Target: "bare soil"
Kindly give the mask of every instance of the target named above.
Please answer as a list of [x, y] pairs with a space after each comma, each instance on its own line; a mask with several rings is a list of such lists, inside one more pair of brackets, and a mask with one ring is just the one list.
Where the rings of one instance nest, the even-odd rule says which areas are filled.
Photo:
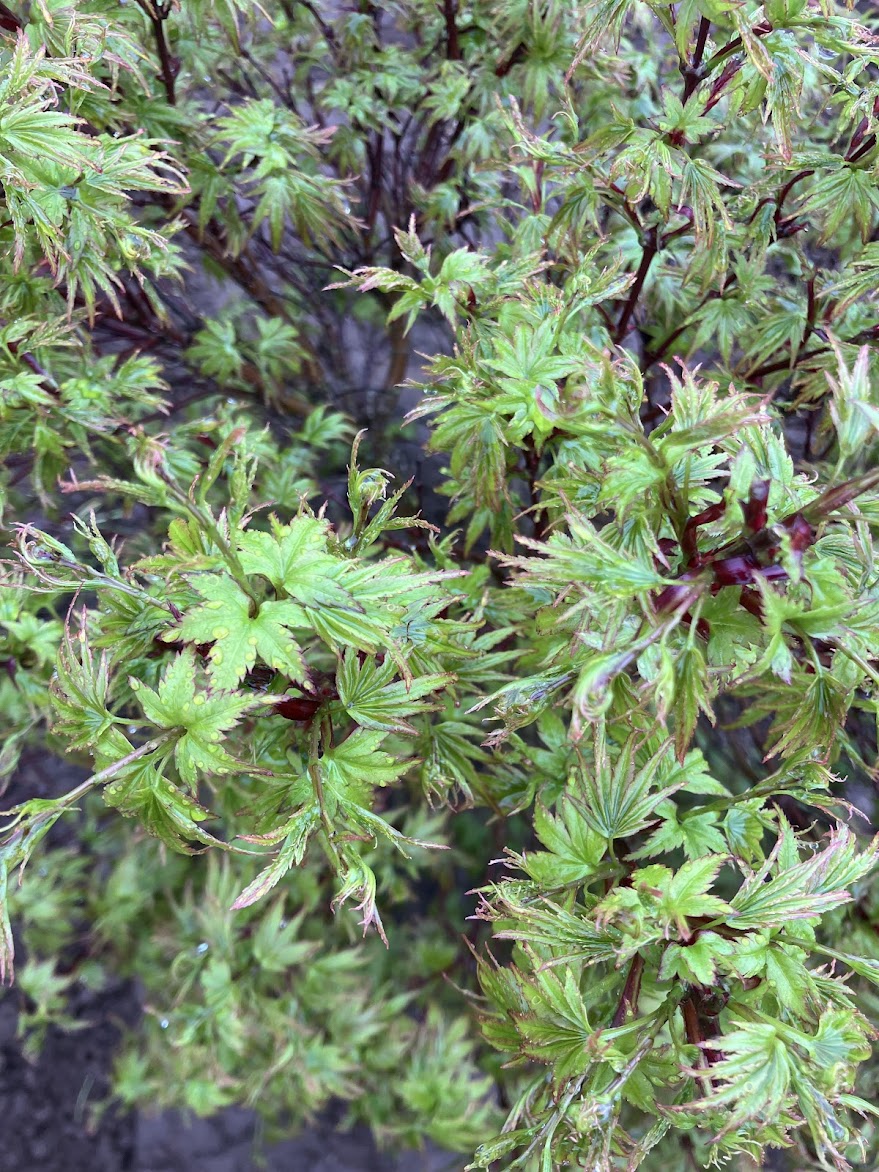
[[187, 1119], [174, 1111], [153, 1115], [122, 1112], [111, 1107], [95, 1122], [90, 1105], [105, 1099], [109, 1092], [109, 1074], [123, 1026], [135, 1024], [140, 1011], [133, 986], [122, 983], [99, 994], [78, 993], [71, 1008], [74, 1016], [91, 1024], [74, 1034], [52, 1029], [38, 1060], [31, 1065], [22, 1054], [15, 1037], [17, 996], [13, 991], [0, 1000], [0, 1172], [405, 1172], [451, 1172], [464, 1166], [460, 1159], [440, 1152], [393, 1154], [378, 1152], [367, 1130], [339, 1132], [332, 1113], [296, 1137], [264, 1148], [258, 1143], [254, 1113], [233, 1108], [208, 1119]]
[[[109, 1101], [111, 1069], [125, 1029], [135, 1028], [142, 1012], [135, 985], [122, 979], [97, 993], [76, 986], [68, 1013], [87, 1025], [74, 1033], [51, 1028], [36, 1062], [28, 1062], [15, 1036], [20, 994], [17, 986], [0, 993], [0, 1172], [405, 1172], [450, 1172], [463, 1168], [464, 1160], [441, 1152], [392, 1154], [378, 1152], [368, 1130], [340, 1131], [337, 1127], [339, 1113], [331, 1113], [297, 1136], [268, 1148], [259, 1143], [255, 1113], [231, 1108], [209, 1119], [187, 1118], [176, 1112], [126, 1112], [114, 1107], [95, 1112], [94, 1106]], [[51, 798], [83, 779], [79, 769], [42, 752], [28, 754], [1, 800], [5, 809], [28, 797]], [[64, 819], [53, 828], [43, 849], [75, 842], [75, 823]]]

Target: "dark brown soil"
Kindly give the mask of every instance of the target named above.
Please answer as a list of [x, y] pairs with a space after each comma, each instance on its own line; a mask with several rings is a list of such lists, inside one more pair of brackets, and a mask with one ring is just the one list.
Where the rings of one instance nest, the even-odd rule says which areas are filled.
[[37, 1063], [31, 1064], [23, 1056], [15, 1038], [16, 993], [8, 993], [0, 1003], [0, 1172], [343, 1172], [442, 1172], [463, 1167], [463, 1160], [440, 1153], [408, 1153], [400, 1157], [378, 1152], [367, 1131], [338, 1132], [331, 1116], [285, 1142], [257, 1151], [254, 1114], [233, 1108], [207, 1120], [188, 1120], [171, 1111], [154, 1116], [123, 1113], [111, 1108], [95, 1123], [90, 1106], [104, 1099], [109, 1090], [108, 1075], [120, 1037], [120, 1026], [135, 1024], [140, 1009], [132, 986], [122, 984], [99, 995], [78, 994], [71, 1011], [90, 1027], [71, 1034], [52, 1029]]
[[[95, 1113], [94, 1106], [109, 1099], [111, 1066], [124, 1029], [136, 1026], [142, 1009], [133, 983], [120, 981], [96, 994], [77, 988], [69, 1008], [70, 1014], [88, 1026], [72, 1033], [51, 1028], [36, 1062], [27, 1061], [15, 1036], [20, 993], [16, 987], [0, 993], [0, 1172], [405, 1172], [444, 1172], [461, 1169], [465, 1161], [444, 1153], [391, 1155], [378, 1152], [368, 1131], [339, 1132], [332, 1114], [292, 1139], [262, 1150], [256, 1139], [256, 1116], [250, 1111], [232, 1109], [206, 1120], [184, 1118], [175, 1112], [129, 1114], [114, 1108]], [[29, 797], [49, 798], [81, 781], [81, 771], [44, 753], [31, 753], [2, 798], [3, 809]], [[51, 831], [43, 850], [75, 841], [75, 825], [63, 820]]]
[[38, 1062], [30, 1064], [21, 1053], [15, 1038], [17, 993], [9, 992], [0, 1003], [0, 1117], [3, 1121], [0, 1160], [1, 1172], [73, 1172], [76, 1168], [93, 1172], [116, 1172], [143, 1167], [136, 1162], [137, 1122], [134, 1117], [111, 1110], [105, 1113], [99, 1127], [91, 1134], [88, 1129], [89, 1105], [104, 1098], [108, 1092], [108, 1073], [120, 1035], [120, 1024], [135, 1022], [139, 1011], [131, 988], [124, 985], [96, 996], [75, 995], [72, 1011], [76, 1017], [94, 1024], [74, 1034], [51, 1030]]

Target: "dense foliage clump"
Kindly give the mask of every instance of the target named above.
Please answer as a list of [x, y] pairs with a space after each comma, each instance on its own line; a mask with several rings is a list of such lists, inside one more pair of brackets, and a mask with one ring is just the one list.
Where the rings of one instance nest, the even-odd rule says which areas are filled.
[[[780, 1147], [791, 1169], [875, 1169], [879, 950], [875, 782], [879, 691], [879, 24], [875, 7], [817, 0], [419, 0], [254, 4], [238, 0], [34, 0], [0, 10], [0, 499], [8, 549], [0, 595], [0, 771], [10, 788], [0, 843], [0, 973], [11, 982], [16, 928], [22, 1035], [35, 1051], [49, 1028], [69, 1025], [68, 992], [129, 974], [145, 989], [145, 1019], [119, 1058], [114, 1090], [126, 1104], [254, 1105], [275, 1128], [300, 1124], [335, 1098], [392, 1145], [442, 1144], [473, 1168], [682, 1171], [728, 1161], [742, 1170]], [[26, 764], [48, 749], [84, 768], [72, 789], [33, 796]]]

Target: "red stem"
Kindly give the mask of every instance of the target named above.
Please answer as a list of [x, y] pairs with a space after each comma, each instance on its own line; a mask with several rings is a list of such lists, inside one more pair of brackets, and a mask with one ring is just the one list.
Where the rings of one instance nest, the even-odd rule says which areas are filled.
[[621, 315], [614, 334], [614, 341], [619, 344], [625, 336], [631, 319], [635, 309], [651, 265], [660, 248], [658, 232], [655, 227], [648, 229], [645, 235], [641, 260], [627, 301]]

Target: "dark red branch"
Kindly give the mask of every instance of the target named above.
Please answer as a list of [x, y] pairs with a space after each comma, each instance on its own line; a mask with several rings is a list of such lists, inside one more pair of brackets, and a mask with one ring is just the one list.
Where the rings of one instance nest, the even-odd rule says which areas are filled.
[[855, 163], [859, 161], [876, 147], [877, 138], [876, 134], [870, 134], [856, 151], [845, 159], [850, 163]]
[[[876, 146], [877, 138], [875, 132], [864, 137], [869, 125], [868, 119], [864, 116], [853, 134], [844, 161], [851, 163], [857, 162]], [[873, 116], [879, 116], [879, 97], [873, 103]]]
[[457, 0], [443, 0], [443, 10], [446, 32], [446, 55], [448, 60], [453, 61], [460, 60], [462, 55], [460, 48], [457, 20]]
[[22, 20], [10, 9], [4, 3], [0, 3], [0, 28], [14, 32], [20, 30], [24, 27]]
[[699, 1047], [701, 1056], [701, 1044], [703, 1040], [698, 1012], [694, 1001], [691, 996], [687, 996], [681, 1003], [687, 1040], [689, 1044]]
[[298, 3], [309, 12], [318, 26], [334, 57], [338, 56], [338, 44], [333, 29], [321, 15], [316, 5], [309, 0], [298, 0]]
[[511, 70], [514, 66], [524, 60], [527, 55], [527, 47], [523, 41], [517, 46], [509, 57], [504, 61], [498, 64], [495, 70], [495, 76], [499, 78], [505, 77]]
[[799, 172], [792, 177], [780, 190], [776, 199], [776, 207], [775, 218], [777, 224], [780, 219], [783, 206], [790, 192], [795, 184], [810, 176], [814, 173], [814, 169], [807, 169]]
[[636, 1014], [639, 1000], [642, 976], [644, 968], [644, 961], [640, 953], [636, 953], [631, 961], [620, 999], [611, 1022], [611, 1027], [618, 1027], [623, 1025], [630, 1014]]
[[704, 54], [711, 22], [708, 18], [703, 16], [700, 22], [696, 43], [692, 59], [688, 62], [682, 62], [680, 70], [684, 78], [684, 87], [682, 95], [682, 102], [685, 106], [706, 74], [703, 64]]
[[176, 105], [176, 93], [175, 89], [176, 77], [179, 70], [179, 60], [171, 54], [164, 26], [170, 11], [170, 3], [153, 5], [142, 0], [138, 0], [140, 6], [148, 16], [156, 46], [160, 64], [160, 75], [168, 104], [172, 106]]
[[643, 246], [641, 261], [638, 269], [626, 303], [622, 312], [614, 334], [614, 340], [617, 344], [625, 337], [633, 314], [636, 307], [652, 262], [660, 250], [660, 242], [657, 230], [654, 226], [646, 231]]
[[720, 75], [712, 85], [702, 114], [708, 113], [721, 99], [729, 83], [742, 67], [743, 59], [739, 57], [728, 61]]
[[[715, 53], [705, 65], [705, 74], [709, 75], [719, 63], [743, 48], [744, 44], [741, 36], [737, 36]], [[758, 38], [767, 35], [773, 31], [772, 25], [767, 21], [755, 26], [751, 31], [754, 36]]]
[[830, 347], [822, 346], [798, 355], [796, 361], [792, 362], [790, 358], [778, 361], [762, 366], [747, 375], [748, 381], [754, 382], [768, 375], [791, 369], [795, 366], [800, 366], [805, 360], [822, 355], [828, 351]]
[[546, 535], [546, 518], [545, 511], [540, 508], [540, 494], [538, 486], [539, 464], [539, 456], [532, 437], [528, 437], [523, 449], [523, 457], [526, 471], [532, 510], [532, 517], [534, 529], [534, 539], [543, 540]]

